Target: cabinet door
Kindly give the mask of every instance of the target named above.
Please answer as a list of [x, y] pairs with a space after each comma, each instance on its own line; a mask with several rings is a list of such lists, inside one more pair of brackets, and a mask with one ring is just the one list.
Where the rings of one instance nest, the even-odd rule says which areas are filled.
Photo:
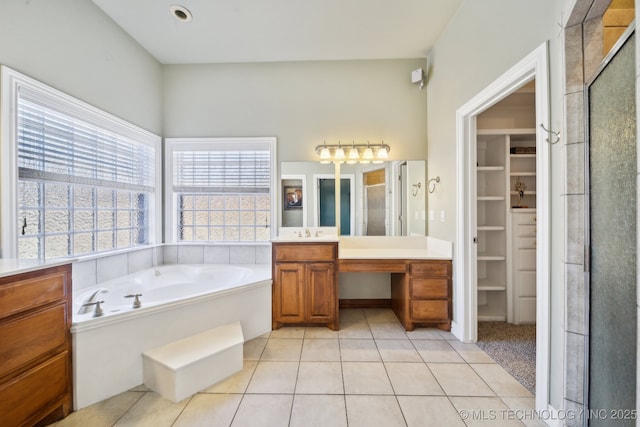
[[305, 271], [304, 264], [294, 263], [277, 263], [275, 271], [276, 275], [274, 279], [274, 313], [276, 320], [284, 322], [304, 322], [304, 310], [305, 292], [304, 287]]
[[335, 316], [336, 307], [335, 288], [335, 267], [333, 263], [312, 263], [307, 265], [307, 321], [316, 322], [329, 322], [333, 320]]

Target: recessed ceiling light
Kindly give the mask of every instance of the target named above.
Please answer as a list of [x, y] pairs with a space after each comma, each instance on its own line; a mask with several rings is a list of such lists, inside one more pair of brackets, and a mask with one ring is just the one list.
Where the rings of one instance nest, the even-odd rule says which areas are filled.
[[170, 5], [170, 10], [173, 16], [180, 21], [184, 22], [188, 22], [192, 20], [192, 15], [190, 11], [186, 8], [184, 6], [178, 5], [172, 5], [171, 7]]

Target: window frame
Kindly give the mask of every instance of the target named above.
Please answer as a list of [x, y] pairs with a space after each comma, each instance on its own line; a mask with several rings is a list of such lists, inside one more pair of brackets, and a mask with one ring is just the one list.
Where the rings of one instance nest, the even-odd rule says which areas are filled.
[[[3, 201], [0, 211], [0, 258], [17, 258], [18, 254], [18, 138], [18, 95], [21, 87], [40, 93], [49, 103], [53, 103], [61, 112], [69, 116], [150, 146], [154, 148], [154, 188], [149, 193], [149, 237], [148, 246], [161, 242], [162, 204], [162, 156], [161, 137], [128, 122], [89, 104], [5, 66], [0, 66], [0, 164], [3, 172], [0, 181], [0, 196]], [[90, 253], [85, 255], [69, 255], [67, 259], [79, 259], [104, 254], [138, 249], [144, 246], [132, 246], [127, 248], [115, 248], [111, 250]], [[51, 262], [47, 258], [44, 262]]]
[[187, 151], [191, 150], [198, 151], [217, 150], [227, 147], [229, 151], [254, 147], [258, 149], [263, 149], [268, 147], [270, 155], [270, 210], [269, 237], [270, 241], [275, 237], [276, 201], [278, 195], [277, 186], [276, 137], [213, 137], [209, 138], [165, 138], [164, 190], [165, 206], [164, 216], [165, 220], [165, 243], [195, 244], [252, 245], [270, 244], [270, 242], [252, 241], [182, 241], [178, 240], [177, 213], [177, 193], [173, 191], [173, 173], [174, 169], [173, 158], [174, 151]]

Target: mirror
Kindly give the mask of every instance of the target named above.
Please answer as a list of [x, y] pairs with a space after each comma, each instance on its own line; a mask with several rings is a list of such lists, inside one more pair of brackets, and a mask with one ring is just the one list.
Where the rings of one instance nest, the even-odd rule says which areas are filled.
[[[348, 164], [343, 162], [340, 166], [341, 188], [341, 234], [346, 235], [425, 235], [426, 227], [426, 201], [425, 160], [416, 161], [389, 161], [378, 164]], [[279, 223], [281, 227], [306, 227], [335, 226], [335, 165], [316, 162], [282, 162], [280, 166], [280, 198]]]

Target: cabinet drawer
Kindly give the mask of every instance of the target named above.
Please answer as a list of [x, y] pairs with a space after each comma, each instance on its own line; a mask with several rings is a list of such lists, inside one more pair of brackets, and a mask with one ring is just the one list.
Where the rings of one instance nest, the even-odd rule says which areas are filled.
[[536, 238], [534, 237], [519, 237], [516, 242], [516, 249], [521, 249], [523, 248], [528, 249], [535, 248], [536, 246]]
[[534, 213], [519, 213], [513, 215], [515, 225], [516, 224], [526, 224], [531, 225], [536, 223], [536, 214]]
[[2, 343], [0, 347], [0, 360], [4, 361], [0, 365], [0, 377], [50, 351], [66, 343], [66, 304], [61, 304], [44, 310], [39, 311], [24, 317], [0, 324], [0, 335]]
[[536, 297], [536, 271], [517, 271], [517, 285], [518, 287], [516, 295], [520, 297]]
[[428, 301], [424, 300], [413, 300], [411, 303], [411, 319], [416, 322], [425, 321], [441, 321], [449, 319], [449, 302], [445, 300]]
[[28, 420], [35, 414], [48, 407], [53, 407], [67, 392], [67, 379], [69, 374], [68, 353], [64, 352], [42, 364], [37, 366], [11, 381], [0, 386], [0, 425], [7, 426], [15, 426], [22, 425], [29, 421], [29, 425], [35, 424], [38, 420]]
[[446, 277], [449, 275], [450, 269], [449, 270], [450, 264], [447, 262], [433, 262], [431, 263], [411, 263], [410, 268], [410, 274], [413, 276], [424, 276], [428, 277], [433, 276], [442, 276]]
[[66, 297], [65, 290], [66, 273], [62, 271], [28, 279], [5, 283], [0, 285], [0, 317], [7, 317], [26, 310], [32, 308], [38, 307], [46, 304], [63, 300]]
[[520, 237], [535, 237], [536, 235], [536, 226], [534, 225], [518, 225], [517, 228], [517, 236]]
[[289, 244], [285, 245], [279, 244], [274, 244], [274, 261], [335, 261], [337, 253], [337, 244]]
[[410, 280], [410, 294], [412, 298], [448, 298], [448, 288], [449, 280], [445, 278], [440, 279], [428, 278], [414, 278]]
[[536, 249], [520, 249], [517, 254], [518, 258], [518, 270], [536, 270]]

